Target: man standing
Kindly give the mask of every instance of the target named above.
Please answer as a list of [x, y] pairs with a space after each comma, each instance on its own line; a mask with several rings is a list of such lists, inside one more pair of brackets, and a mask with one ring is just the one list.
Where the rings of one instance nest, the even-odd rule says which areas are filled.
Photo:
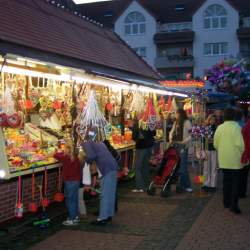
[[240, 214], [241, 212], [238, 205], [240, 180], [240, 171], [242, 167], [241, 162], [241, 157], [244, 150], [244, 143], [242, 135], [240, 126], [234, 121], [235, 115], [235, 111], [232, 109], [226, 109], [224, 112], [224, 123], [220, 125], [217, 129], [215, 133], [214, 140], [214, 146], [218, 152], [218, 156], [219, 166], [223, 171], [223, 202], [225, 208], [230, 208], [231, 211], [236, 214]]

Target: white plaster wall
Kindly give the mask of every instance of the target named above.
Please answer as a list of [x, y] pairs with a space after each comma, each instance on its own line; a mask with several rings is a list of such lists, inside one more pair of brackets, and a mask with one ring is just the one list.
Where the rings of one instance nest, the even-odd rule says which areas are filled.
[[[146, 47], [147, 52], [147, 56], [145, 59], [150, 66], [154, 67], [154, 62], [156, 55], [156, 47], [154, 43], [153, 37], [157, 30], [157, 24], [155, 18], [147, 11], [136, 1], [133, 1], [117, 20], [115, 24], [115, 32], [125, 41], [133, 48], [144, 47]], [[146, 30], [145, 34], [133, 35], [125, 35], [124, 22], [125, 19], [128, 14], [133, 11], [137, 11], [141, 13], [145, 16], [146, 22]]]
[[[193, 45], [193, 49], [194, 61], [195, 64], [194, 69], [194, 76], [200, 76], [200, 77], [204, 75], [204, 70], [210, 67], [223, 59], [226, 56], [204, 56], [204, 44], [207, 43], [228, 42], [228, 48], [229, 56], [238, 56], [239, 52], [239, 42], [237, 36], [237, 30], [239, 26], [239, 16], [237, 11], [225, 0], [207, 0], [197, 11], [193, 16], [193, 29], [195, 33], [195, 37]], [[203, 14], [206, 8], [213, 4], [220, 4], [226, 9], [227, 13], [227, 25], [225, 29], [208, 30], [204, 29], [203, 24]]]

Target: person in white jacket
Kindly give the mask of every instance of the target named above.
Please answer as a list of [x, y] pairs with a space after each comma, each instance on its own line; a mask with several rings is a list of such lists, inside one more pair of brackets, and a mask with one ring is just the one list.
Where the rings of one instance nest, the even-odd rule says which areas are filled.
[[176, 120], [173, 125], [173, 126], [169, 134], [169, 140], [170, 144], [174, 143], [177, 147], [179, 154], [180, 158], [179, 181], [177, 188], [178, 193], [179, 192], [184, 191], [188, 192], [192, 192], [194, 190], [192, 189], [188, 170], [188, 150], [191, 140], [191, 133], [190, 133], [192, 126], [190, 121], [187, 116], [186, 112], [182, 109], [178, 109], [176, 113]]

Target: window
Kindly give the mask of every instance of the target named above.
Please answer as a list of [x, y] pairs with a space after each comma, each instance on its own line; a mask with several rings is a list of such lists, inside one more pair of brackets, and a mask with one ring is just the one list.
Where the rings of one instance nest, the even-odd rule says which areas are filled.
[[224, 55], [228, 54], [228, 43], [224, 42], [222, 43], [208, 43], [204, 44], [204, 55], [208, 56], [211, 55]]
[[134, 51], [140, 56], [144, 58], [146, 58], [147, 54], [146, 47], [141, 47], [137, 48], [134, 48]]
[[145, 34], [146, 30], [146, 22], [145, 18], [141, 13], [137, 12], [131, 12], [130, 15], [129, 13], [125, 19], [125, 33], [126, 35], [130, 35]]
[[218, 29], [225, 28], [227, 24], [227, 14], [225, 8], [222, 6], [217, 4], [213, 4], [206, 9], [204, 13], [204, 28], [207, 29]]

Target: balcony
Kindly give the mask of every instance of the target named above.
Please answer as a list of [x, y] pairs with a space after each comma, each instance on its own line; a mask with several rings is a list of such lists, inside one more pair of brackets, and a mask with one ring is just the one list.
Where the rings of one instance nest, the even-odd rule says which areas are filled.
[[170, 33], [164, 32], [156, 33], [154, 37], [154, 40], [156, 44], [175, 44], [180, 43], [178, 44], [188, 43], [192, 44], [193, 42], [195, 33], [192, 31], [188, 31], [184, 32], [176, 32]]
[[249, 68], [250, 66], [250, 50], [243, 50], [240, 52], [240, 56], [246, 60], [247, 68]]
[[237, 33], [239, 40], [250, 40], [250, 27], [242, 27], [238, 29], [237, 32]]
[[161, 57], [157, 57], [155, 60], [155, 66], [157, 69], [170, 68], [190, 68], [194, 66], [194, 60], [192, 55], [185, 56], [177, 55], [168, 55], [170, 56]]

